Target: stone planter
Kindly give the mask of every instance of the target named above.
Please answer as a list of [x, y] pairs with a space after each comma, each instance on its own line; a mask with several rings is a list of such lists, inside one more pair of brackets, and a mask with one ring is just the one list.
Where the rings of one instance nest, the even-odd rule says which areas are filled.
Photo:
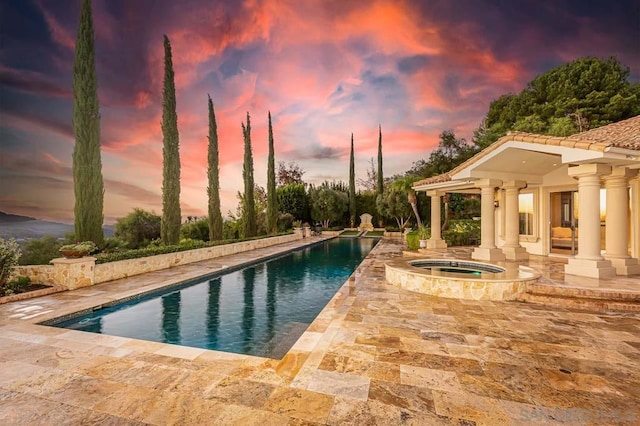
[[427, 240], [421, 240], [423, 239], [419, 240], [419, 244], [420, 248], [426, 248], [427, 246]]
[[60, 249], [60, 253], [68, 259], [74, 259], [81, 258], [89, 254], [87, 250], [65, 249], [61, 250]]

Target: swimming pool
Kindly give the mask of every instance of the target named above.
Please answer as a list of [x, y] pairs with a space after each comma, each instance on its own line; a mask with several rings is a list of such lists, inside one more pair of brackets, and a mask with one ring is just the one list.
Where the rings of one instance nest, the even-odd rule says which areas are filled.
[[103, 308], [82, 316], [51, 324], [58, 327], [179, 345], [281, 359], [376, 244], [376, 239], [356, 239], [336, 238], [293, 251], [283, 256], [226, 273], [204, 276], [194, 281], [137, 299]]

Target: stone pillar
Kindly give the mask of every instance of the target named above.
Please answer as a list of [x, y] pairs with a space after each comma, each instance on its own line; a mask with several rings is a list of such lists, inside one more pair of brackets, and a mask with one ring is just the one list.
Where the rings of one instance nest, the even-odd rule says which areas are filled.
[[495, 213], [494, 198], [495, 188], [502, 185], [502, 181], [493, 179], [484, 179], [476, 182], [476, 187], [481, 188], [481, 243], [480, 247], [475, 248], [472, 254], [472, 258], [477, 260], [498, 261], [505, 260], [505, 256], [500, 249], [495, 246]]
[[95, 281], [94, 276], [96, 257], [83, 257], [75, 259], [59, 258], [50, 260], [54, 267], [54, 279], [55, 285], [60, 286], [68, 290], [72, 290], [80, 288], [94, 285]]
[[505, 190], [505, 241], [502, 250], [508, 260], [525, 260], [529, 257], [527, 251], [519, 244], [519, 190], [527, 186], [525, 181], [507, 181], [502, 186]]
[[441, 211], [440, 206], [443, 193], [436, 191], [428, 191], [427, 195], [431, 197], [431, 237], [427, 241], [427, 249], [447, 249], [447, 244], [441, 237]]
[[570, 259], [565, 266], [565, 273], [569, 274], [596, 278], [613, 277], [616, 273], [615, 268], [611, 266], [611, 262], [603, 258], [600, 253], [600, 177], [611, 172], [611, 166], [601, 164], [584, 164], [579, 166], [569, 167], [568, 172], [570, 176], [578, 179], [578, 194], [579, 198], [578, 223], [579, 234], [578, 241], [578, 255]]
[[628, 254], [629, 222], [628, 213], [629, 215], [629, 178], [633, 177], [637, 174], [637, 170], [631, 170], [624, 167], [618, 167], [613, 169], [611, 175], [604, 177], [606, 192], [606, 248], [605, 259], [610, 260], [618, 275], [625, 275], [640, 274], [640, 266], [637, 259], [631, 258]]
[[631, 218], [632, 218], [630, 231], [632, 236], [632, 257], [640, 259], [640, 174], [630, 181], [632, 193], [631, 191]]

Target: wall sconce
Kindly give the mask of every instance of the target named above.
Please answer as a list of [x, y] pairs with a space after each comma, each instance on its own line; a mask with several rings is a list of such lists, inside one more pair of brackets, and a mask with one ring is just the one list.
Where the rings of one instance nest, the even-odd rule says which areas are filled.
[[498, 200], [494, 200], [494, 208], [499, 208], [499, 202]]

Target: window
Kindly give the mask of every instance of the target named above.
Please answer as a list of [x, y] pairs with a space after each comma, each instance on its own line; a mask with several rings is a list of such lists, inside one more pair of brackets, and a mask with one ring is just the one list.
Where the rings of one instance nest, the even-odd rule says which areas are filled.
[[534, 210], [534, 193], [520, 193], [519, 196], [519, 234], [521, 235], [534, 236], [534, 218], [533, 214]]

